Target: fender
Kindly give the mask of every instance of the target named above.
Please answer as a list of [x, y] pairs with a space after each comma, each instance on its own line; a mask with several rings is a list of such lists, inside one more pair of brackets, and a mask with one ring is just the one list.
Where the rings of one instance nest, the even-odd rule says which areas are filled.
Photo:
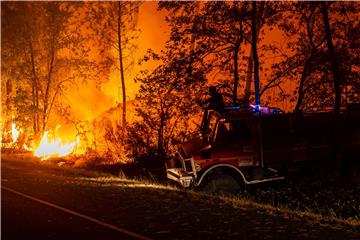
[[243, 180], [245, 184], [248, 184], [248, 182], [245, 178], [244, 174], [242, 173], [240, 169], [237, 168], [232, 165], [228, 164], [216, 164], [207, 169], [201, 176], [201, 177], [197, 183], [195, 183], [195, 186], [199, 186], [207, 174], [213, 170], [214, 169], [220, 167], [226, 167], [231, 168], [237, 172], [239, 173]]

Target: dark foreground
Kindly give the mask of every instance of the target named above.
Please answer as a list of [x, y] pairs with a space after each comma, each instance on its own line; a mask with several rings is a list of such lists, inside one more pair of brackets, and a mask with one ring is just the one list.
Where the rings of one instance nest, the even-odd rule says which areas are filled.
[[[360, 239], [359, 227], [336, 223], [327, 223], [307, 217], [300, 217], [295, 214], [275, 210], [245, 203], [235, 203], [214, 197], [133, 181], [110, 177], [95, 173], [69, 169], [63, 169], [29, 159], [16, 160], [12, 157], [2, 155], [1, 182], [2, 186], [90, 217], [107, 224], [153, 239]], [[135, 237], [70, 214], [50, 206], [45, 205], [9, 191], [2, 189], [1, 209], [2, 239], [20, 239], [24, 237], [32, 239], [140, 239]]]

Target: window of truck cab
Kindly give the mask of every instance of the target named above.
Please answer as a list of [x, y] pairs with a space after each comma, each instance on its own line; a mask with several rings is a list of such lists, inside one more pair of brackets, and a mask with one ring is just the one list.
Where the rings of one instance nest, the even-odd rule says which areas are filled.
[[212, 142], [215, 132], [217, 123], [219, 119], [219, 115], [217, 113], [213, 112], [211, 112], [208, 117], [207, 122], [204, 133], [204, 138], [210, 143]]
[[251, 124], [246, 120], [228, 120], [226, 121], [221, 123], [221, 121], [219, 124], [217, 138], [217, 142], [222, 145], [229, 145], [235, 144], [241, 142], [247, 142], [251, 141]]

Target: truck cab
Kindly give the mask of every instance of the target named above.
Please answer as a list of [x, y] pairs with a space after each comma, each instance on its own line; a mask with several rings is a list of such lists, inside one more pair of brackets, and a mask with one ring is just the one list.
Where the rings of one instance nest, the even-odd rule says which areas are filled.
[[225, 112], [221, 114], [213, 110], [209, 110], [207, 114], [207, 118], [203, 120], [201, 132], [197, 136], [178, 146], [178, 159], [181, 163], [181, 167], [175, 168], [167, 168], [167, 174], [168, 178], [179, 183], [184, 187], [199, 187], [207, 191], [216, 192], [237, 192], [247, 185], [270, 181], [275, 181], [284, 179], [275, 169], [267, 168], [263, 161], [263, 151], [261, 143], [261, 134], [258, 113], [249, 108], [245, 109], [236, 108], [238, 109], [225, 109]]

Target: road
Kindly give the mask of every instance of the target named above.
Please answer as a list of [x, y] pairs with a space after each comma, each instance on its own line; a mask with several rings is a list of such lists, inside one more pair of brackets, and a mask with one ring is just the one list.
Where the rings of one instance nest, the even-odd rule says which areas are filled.
[[97, 173], [58, 167], [28, 159], [15, 160], [10, 156], [2, 156], [1, 172], [2, 197], [1, 201], [2, 229], [2, 239], [21, 239], [25, 237], [32, 239], [208, 239], [360, 239], [359, 229], [342, 224], [323, 224], [310, 219], [261, 208], [255, 206], [234, 204], [215, 198], [151, 184], [105, 176]]
[[30, 236], [36, 237], [38, 239], [82, 239], [85, 237], [88, 239], [143, 239], [140, 237], [133, 237], [129, 235], [91, 221], [84, 219], [80, 217], [43, 204], [8, 190], [2, 189], [1, 193], [2, 199], [2, 239], [24, 239]]

